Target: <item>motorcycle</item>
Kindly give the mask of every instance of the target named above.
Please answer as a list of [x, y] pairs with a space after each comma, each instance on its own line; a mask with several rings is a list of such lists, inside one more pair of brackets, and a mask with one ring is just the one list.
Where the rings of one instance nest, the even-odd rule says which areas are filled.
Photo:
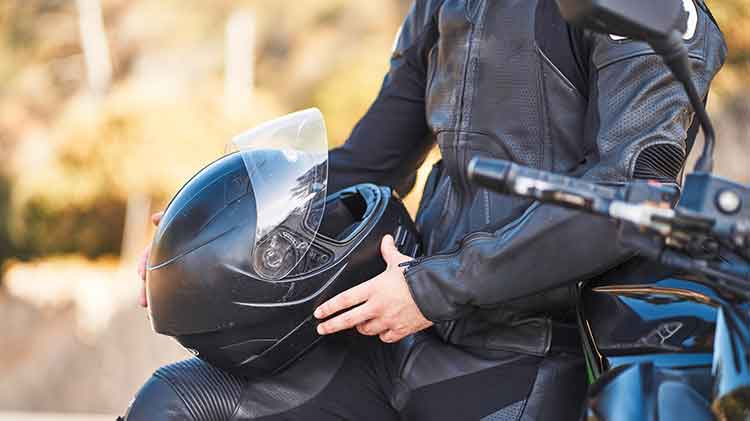
[[571, 22], [594, 30], [649, 42], [683, 84], [705, 134], [705, 146], [693, 172], [686, 176], [682, 193], [651, 182], [637, 181], [620, 188], [523, 167], [506, 161], [477, 157], [466, 168], [471, 182], [499, 193], [511, 194], [586, 212], [595, 217], [611, 218], [620, 224], [618, 240], [639, 254], [628, 265], [579, 284], [577, 311], [578, 322], [590, 383], [584, 418], [591, 420], [750, 420], [750, 187], [711, 175], [714, 131], [702, 101], [691, 82], [684, 45], [676, 28], [674, 15], [682, 6], [681, 0], [557, 0], [564, 17]]

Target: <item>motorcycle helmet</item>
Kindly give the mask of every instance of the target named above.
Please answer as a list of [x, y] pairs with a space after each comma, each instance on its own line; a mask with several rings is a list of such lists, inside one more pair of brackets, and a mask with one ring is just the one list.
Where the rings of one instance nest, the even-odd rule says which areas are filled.
[[384, 234], [393, 234], [401, 253], [417, 256], [420, 246], [415, 226], [400, 200], [386, 187], [364, 183], [327, 195], [327, 141], [323, 117], [317, 109], [311, 109], [274, 120], [232, 139], [226, 155], [204, 168], [183, 186], [169, 204], [155, 235], [147, 267], [147, 292], [151, 324], [156, 332], [171, 336], [201, 359], [235, 374], [244, 375], [268, 374], [283, 368], [322, 338], [316, 333], [317, 320], [311, 315], [317, 306], [339, 293], [382, 272], [386, 268], [378, 247]]

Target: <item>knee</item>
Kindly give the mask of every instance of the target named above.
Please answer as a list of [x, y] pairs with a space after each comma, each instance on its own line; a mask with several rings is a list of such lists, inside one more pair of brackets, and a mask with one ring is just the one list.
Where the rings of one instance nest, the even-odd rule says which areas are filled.
[[228, 374], [196, 358], [193, 358], [163, 367], [156, 371], [140, 390], [130, 405], [122, 421], [178, 421], [229, 420], [237, 406], [240, 398], [243, 382], [240, 378]]
[[122, 419], [124, 421], [145, 421], [149, 420], [168, 421], [198, 421], [191, 414], [189, 409], [173, 387], [164, 380], [153, 375], [141, 388], [131, 403], [126, 413]]

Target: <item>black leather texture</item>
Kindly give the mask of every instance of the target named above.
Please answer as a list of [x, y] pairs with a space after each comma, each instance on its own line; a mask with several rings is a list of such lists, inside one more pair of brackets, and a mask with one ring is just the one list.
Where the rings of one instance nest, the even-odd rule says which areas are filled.
[[[574, 300], [573, 285], [628, 260], [633, 252], [617, 244], [615, 224], [575, 212], [479, 189], [469, 184], [465, 172], [469, 160], [479, 155], [610, 184], [623, 184], [640, 177], [678, 184], [688, 146], [694, 139], [693, 116], [686, 94], [659, 57], [646, 44], [575, 29], [562, 20], [554, 0], [464, 0], [418, 1], [405, 21], [381, 94], [342, 148], [331, 151], [330, 182], [345, 184], [367, 180], [407, 188], [431, 143], [439, 147], [442, 158], [428, 180], [417, 217], [427, 256], [405, 273], [413, 296], [422, 312], [435, 323], [445, 339], [456, 344], [543, 355], [550, 351], [552, 320], [563, 321]], [[695, 34], [687, 42], [697, 90], [705, 97], [711, 81], [725, 60], [726, 47], [721, 33], [702, 2], [697, 0], [698, 22]]]
[[395, 420], [464, 420], [497, 419], [517, 421], [524, 419], [565, 421], [578, 419], [585, 390], [585, 369], [580, 356], [558, 354], [542, 358], [511, 352], [502, 352], [488, 358], [446, 343], [429, 330], [409, 337], [396, 344], [385, 344], [374, 338], [350, 334], [338, 335], [321, 342], [302, 358], [283, 371], [270, 376], [249, 378], [232, 376], [195, 358], [167, 366], [157, 371], [138, 394], [123, 421], [346, 420], [382, 421]]
[[125, 415], [125, 421], [168, 420], [196, 421], [201, 420], [228, 420], [237, 406], [242, 388], [242, 380], [213, 367], [198, 359], [194, 358], [163, 367], [156, 371], [139, 392]]

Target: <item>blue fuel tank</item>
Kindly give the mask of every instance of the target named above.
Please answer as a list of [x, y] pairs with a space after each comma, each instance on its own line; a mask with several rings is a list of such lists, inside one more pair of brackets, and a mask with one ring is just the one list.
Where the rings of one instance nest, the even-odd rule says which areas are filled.
[[711, 367], [718, 306], [719, 292], [701, 280], [699, 276], [675, 274], [655, 264], [641, 260], [637, 260], [588, 283], [580, 292], [578, 314], [587, 360], [594, 378], [613, 368], [646, 360], [660, 367]]

